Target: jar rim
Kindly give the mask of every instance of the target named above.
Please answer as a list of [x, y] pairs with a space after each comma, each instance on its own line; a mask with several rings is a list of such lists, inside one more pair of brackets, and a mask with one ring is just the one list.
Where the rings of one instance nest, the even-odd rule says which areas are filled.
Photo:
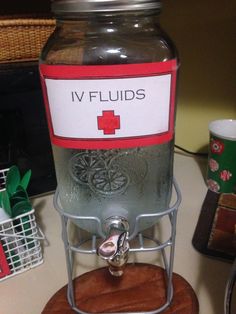
[[52, 4], [51, 6], [54, 13], [61, 14], [65, 13], [94, 12], [114, 12], [125, 11], [138, 10], [157, 9], [161, 8], [161, 0], [52, 0]]

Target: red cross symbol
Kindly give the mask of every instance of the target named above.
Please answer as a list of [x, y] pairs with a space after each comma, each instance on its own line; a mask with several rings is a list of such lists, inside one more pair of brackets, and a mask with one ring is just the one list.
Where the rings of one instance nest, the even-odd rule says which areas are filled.
[[103, 134], [107, 135], [111, 134], [115, 134], [115, 130], [118, 129], [120, 129], [120, 116], [118, 115], [114, 115], [114, 111], [112, 110], [102, 111], [102, 116], [98, 116], [97, 118], [98, 124], [98, 128], [99, 130], [103, 130]]

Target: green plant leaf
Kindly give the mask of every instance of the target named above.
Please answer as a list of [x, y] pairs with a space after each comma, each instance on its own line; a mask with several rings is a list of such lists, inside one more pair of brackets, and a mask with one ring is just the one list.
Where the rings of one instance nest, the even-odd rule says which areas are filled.
[[19, 185], [16, 190], [12, 195], [11, 198], [20, 197], [26, 199], [24, 200], [28, 200], [29, 199], [27, 191], [20, 185]]
[[27, 201], [27, 198], [19, 196], [16, 196], [14, 195], [10, 197], [10, 202], [12, 210], [14, 206], [18, 203], [22, 201]]
[[20, 186], [21, 186], [26, 190], [28, 186], [31, 176], [32, 172], [31, 170], [28, 170], [24, 175], [20, 182]]
[[6, 189], [10, 197], [14, 192], [15, 192], [17, 188], [20, 183], [20, 173], [18, 167], [14, 165], [15, 166], [10, 167], [10, 168], [7, 173], [6, 180]]
[[17, 202], [12, 208], [12, 215], [14, 218], [22, 214], [29, 212], [32, 208], [32, 207], [31, 203], [27, 200], [22, 200], [24, 201]]
[[2, 202], [3, 208], [5, 211], [9, 216], [10, 217], [12, 218], [12, 212], [10, 202], [9, 196], [6, 190], [5, 189], [2, 193]]

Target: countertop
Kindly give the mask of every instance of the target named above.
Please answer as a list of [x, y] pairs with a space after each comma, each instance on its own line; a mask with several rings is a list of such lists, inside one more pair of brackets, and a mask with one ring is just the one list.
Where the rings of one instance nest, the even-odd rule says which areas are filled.
[[[178, 153], [175, 154], [174, 172], [182, 194], [182, 202], [178, 212], [176, 244], [174, 266], [174, 271], [184, 277], [191, 285], [195, 291], [199, 301], [200, 307], [200, 314], [222, 314], [225, 286], [231, 267], [230, 263], [214, 259], [203, 255], [194, 249], [192, 245], [192, 238], [198, 219], [201, 207], [207, 191], [204, 179], [206, 167], [206, 159], [200, 157], [196, 158]], [[53, 206], [53, 195], [47, 195], [36, 198], [32, 200], [36, 213], [37, 221], [47, 238], [49, 244], [42, 243], [43, 247], [44, 263], [35, 268], [0, 282], [0, 314], [40, 314], [50, 297], [59, 289], [67, 283], [67, 277], [64, 250], [63, 244], [61, 238], [61, 224], [60, 217]], [[80, 255], [77, 274], [80, 274], [106, 264], [94, 255]], [[156, 263], [156, 259], [153, 253], [140, 253], [130, 257], [132, 260], [144, 262]]]

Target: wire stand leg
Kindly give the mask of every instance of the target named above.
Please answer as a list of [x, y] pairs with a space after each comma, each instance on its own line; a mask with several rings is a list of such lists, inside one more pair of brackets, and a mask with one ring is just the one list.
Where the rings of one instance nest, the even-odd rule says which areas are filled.
[[170, 256], [169, 260], [168, 277], [168, 283], [167, 298], [167, 302], [170, 304], [173, 297], [173, 283], [172, 285], [173, 269], [174, 259], [175, 247], [176, 229], [177, 215], [177, 211], [175, 211], [169, 214], [172, 227], [171, 230], [171, 237]]
[[70, 244], [69, 244], [67, 232], [68, 218], [63, 215], [61, 215], [62, 229], [62, 239], [64, 243], [65, 252], [67, 271], [68, 278], [67, 297], [68, 301], [73, 309], [75, 306], [74, 289], [73, 280], [73, 274], [72, 270], [73, 266], [73, 259], [72, 252], [70, 248]]

